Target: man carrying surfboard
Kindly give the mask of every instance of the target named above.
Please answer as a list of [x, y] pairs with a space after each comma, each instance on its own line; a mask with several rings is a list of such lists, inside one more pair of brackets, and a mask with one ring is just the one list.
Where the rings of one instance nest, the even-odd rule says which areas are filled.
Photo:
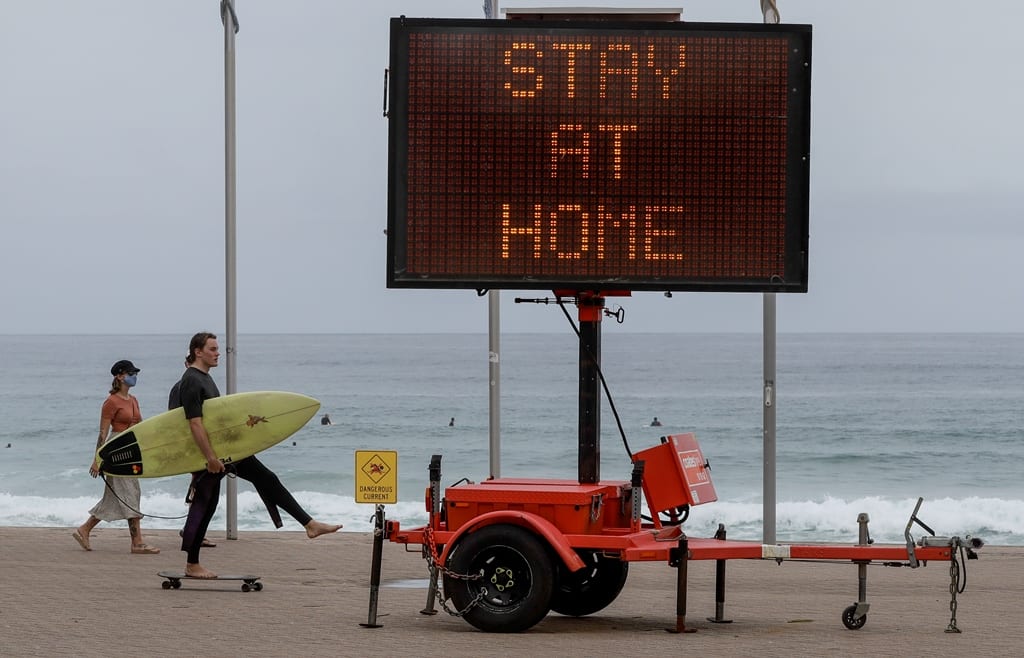
[[[204, 425], [202, 407], [205, 400], [221, 396], [209, 371], [219, 363], [219, 346], [216, 335], [208, 332], [199, 332], [192, 337], [186, 362], [187, 368], [169, 396], [170, 408], [183, 407], [193, 439], [207, 461], [207, 470], [194, 472], [190, 493], [191, 505], [182, 536], [182, 550], [187, 553], [186, 575], [195, 578], [217, 578], [216, 574], [199, 564], [199, 555], [208, 526], [214, 514], [219, 499], [220, 481], [225, 473], [225, 467], [212, 447]], [[252, 482], [260, 496], [268, 506], [277, 527], [281, 526], [277, 506], [285, 510], [304, 526], [308, 537], [313, 538], [338, 531], [343, 526], [323, 523], [313, 519], [298, 504], [273, 472], [264, 466], [254, 455], [233, 463], [232, 468], [237, 475]]]

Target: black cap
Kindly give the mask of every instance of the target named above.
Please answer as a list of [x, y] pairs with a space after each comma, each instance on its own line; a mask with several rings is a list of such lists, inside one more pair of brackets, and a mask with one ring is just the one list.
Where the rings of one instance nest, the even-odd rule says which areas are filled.
[[128, 360], [118, 360], [111, 368], [111, 374], [115, 376], [123, 373], [130, 374], [135, 374], [141, 371], [140, 369], [134, 366], [132, 362]]

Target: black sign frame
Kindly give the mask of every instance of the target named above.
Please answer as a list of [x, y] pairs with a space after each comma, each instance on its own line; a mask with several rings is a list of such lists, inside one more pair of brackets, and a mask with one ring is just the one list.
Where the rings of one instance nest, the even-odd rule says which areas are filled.
[[[388, 100], [389, 138], [387, 284], [391, 288], [431, 288], [757, 292], [806, 292], [808, 287], [811, 26], [806, 25], [585, 21], [516, 21], [392, 18]], [[604, 108], [621, 101], [617, 97], [573, 106], [566, 118], [537, 114], [548, 122], [536, 133], [551, 143], [527, 157], [504, 147], [501, 137], [520, 133], [496, 127], [507, 121], [529, 126], [534, 116], [524, 111], [474, 116], [467, 102], [493, 95], [499, 69], [506, 74], [506, 94], [514, 65], [544, 61], [545, 49], [560, 48], [562, 74], [569, 71], [565, 43], [588, 43], [611, 49], [610, 43], [627, 43], [633, 73], [613, 80], [634, 80], [642, 65], [644, 43], [658, 41], [678, 45], [679, 71], [689, 76], [695, 65], [683, 72], [683, 58], [700, 63], [701, 43], [719, 49], [714, 71], [728, 78], [724, 92], [704, 91], [683, 118], [677, 109], [662, 125], [667, 132], [676, 124], [698, 116], [711, 151], [680, 161], [677, 149], [659, 149], [658, 139], [646, 139], [644, 154], [656, 154], [654, 165], [634, 164], [637, 179], [648, 175], [675, 185], [673, 171], [696, 171], [695, 159], [703, 160], [707, 171], [700, 189], [719, 188], [715, 156], [735, 151], [744, 177], [736, 186], [739, 197], [715, 191], [711, 206], [697, 193], [678, 204], [664, 191], [656, 197], [639, 195], [634, 206], [583, 205], [604, 193], [595, 183], [580, 184], [580, 164], [572, 171], [577, 179], [552, 193], [557, 153], [584, 153], [578, 146], [612, 134], [578, 126], [616, 123]], [[488, 184], [509, 187], [491, 195], [508, 202], [479, 201], [481, 161], [505, 170], [506, 179], [492, 174]], [[772, 155], [776, 182], [763, 189], [758, 164], [761, 128], [775, 136], [764, 151]], [[724, 219], [686, 218], [685, 227], [707, 224], [686, 238], [676, 217], [689, 211], [690, 206], [716, 208]], [[772, 86], [757, 73], [761, 63], [746, 50], [764, 41], [777, 74]], [[776, 102], [770, 117], [757, 105], [733, 97], [761, 84]], [[746, 126], [734, 145], [715, 143], [716, 123]], [[496, 61], [499, 50], [509, 53], [509, 38], [517, 44], [535, 44], [527, 59]], [[544, 81], [551, 94], [571, 95], [571, 77], [565, 74], [560, 81]], [[541, 89], [536, 74], [517, 74], [514, 90]], [[436, 42], [454, 56], [417, 65]], [[649, 43], [648, 69], [667, 72]], [[759, 208], [768, 189], [772, 211], [747, 212], [746, 208]], [[670, 79], [666, 73], [649, 88], [669, 90]], [[425, 193], [419, 181], [437, 175], [439, 183]], [[492, 225], [506, 218], [501, 247]], [[657, 251], [658, 240], [677, 246], [676, 251]], [[461, 52], [463, 39], [472, 39], [478, 49]], [[673, 264], [638, 265], [644, 260], [674, 260]], [[573, 148], [556, 149], [559, 132], [553, 125]], [[421, 139], [421, 125], [431, 125], [432, 137]], [[561, 196], [576, 192], [581, 203], [569, 203]], [[420, 208], [430, 208], [431, 222], [422, 221]], [[679, 229], [651, 229], [659, 220]], [[603, 56], [600, 72], [615, 71]], [[526, 170], [548, 167], [547, 177]], [[717, 113], [704, 111], [704, 102], [713, 103]], [[626, 149], [615, 141], [616, 157]], [[415, 105], [422, 96], [431, 100], [423, 106]], [[467, 153], [474, 164], [461, 167]], [[535, 189], [523, 184], [531, 175]], [[533, 256], [522, 254], [532, 244]]]

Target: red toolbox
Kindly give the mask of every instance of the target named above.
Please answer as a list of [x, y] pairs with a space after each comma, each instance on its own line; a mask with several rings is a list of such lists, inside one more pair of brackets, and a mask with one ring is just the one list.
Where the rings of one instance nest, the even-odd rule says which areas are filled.
[[494, 479], [475, 484], [467, 484], [446, 488], [445, 495], [447, 530], [453, 531], [482, 514], [502, 510], [520, 511], [535, 514], [551, 522], [564, 534], [599, 534], [606, 527], [629, 526], [628, 510], [623, 510], [622, 497], [626, 482], [602, 482], [595, 484], [582, 484], [568, 480]]

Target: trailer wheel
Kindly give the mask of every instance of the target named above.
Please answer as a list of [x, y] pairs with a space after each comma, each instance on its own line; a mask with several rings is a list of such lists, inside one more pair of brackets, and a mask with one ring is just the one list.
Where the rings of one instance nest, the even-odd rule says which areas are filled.
[[487, 632], [518, 632], [528, 629], [544, 618], [550, 608], [553, 587], [554, 571], [551, 558], [545, 544], [528, 530], [515, 525], [492, 525], [467, 535], [453, 548], [446, 567], [455, 574], [478, 575], [482, 578], [468, 580], [444, 575], [444, 593], [472, 626]]
[[558, 584], [554, 592], [551, 609], [560, 614], [579, 617], [592, 614], [605, 608], [620, 594], [628, 575], [628, 563], [618, 558], [604, 556], [596, 551], [578, 551], [580, 556], [586, 564], [584, 568], [574, 573], [570, 572], [560, 563], [558, 570]]
[[844, 609], [842, 616], [842, 622], [847, 629], [854, 630], [858, 630], [864, 626], [867, 620], [867, 616], [866, 614], [859, 617], [855, 617], [857, 606], [855, 605], [851, 605]]

